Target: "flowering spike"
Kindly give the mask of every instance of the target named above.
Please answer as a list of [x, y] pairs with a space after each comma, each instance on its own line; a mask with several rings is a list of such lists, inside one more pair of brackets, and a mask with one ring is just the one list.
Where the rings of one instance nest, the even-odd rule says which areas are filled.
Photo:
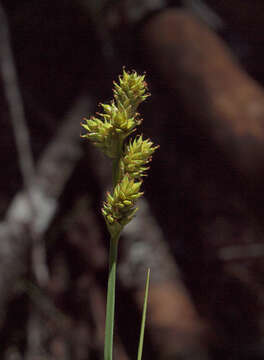
[[145, 173], [149, 168], [147, 165], [151, 160], [152, 155], [159, 146], [153, 146], [153, 143], [149, 139], [143, 140], [142, 135], [140, 135], [132, 140], [127, 144], [125, 148], [124, 155], [121, 159], [120, 163], [120, 167], [123, 174], [127, 173], [131, 178], [138, 179], [145, 175]]
[[119, 76], [119, 84], [114, 81], [114, 97], [117, 104], [123, 104], [124, 108], [129, 109], [129, 112], [133, 115], [135, 114], [138, 107], [140, 103], [144, 101], [150, 94], [147, 93], [147, 85], [145, 81], [145, 75], [140, 76], [134, 71], [130, 73], [126, 72], [123, 68], [123, 72], [122, 76]]
[[139, 197], [144, 193], [140, 191], [142, 179], [148, 169], [148, 165], [154, 152], [159, 147], [154, 145], [149, 139], [143, 140], [142, 135], [136, 137], [124, 146], [124, 142], [127, 136], [133, 133], [141, 122], [137, 109], [140, 103], [144, 101], [150, 94], [147, 93], [147, 85], [145, 81], [145, 75], [139, 75], [134, 71], [130, 73], [123, 70], [122, 74], [119, 78], [118, 82], [114, 82], [114, 99], [108, 104], [100, 104], [100, 111], [94, 116], [90, 118], [84, 118], [82, 125], [86, 132], [82, 137], [89, 139], [92, 143], [103, 151], [108, 156], [113, 159], [113, 178], [115, 186], [112, 193], [108, 193], [106, 201], [103, 205], [102, 213], [105, 219], [111, 235], [120, 233], [122, 229], [133, 217], [136, 211], [135, 203]]
[[[135, 206], [137, 199], [143, 195], [143, 192], [140, 192], [140, 189], [142, 182], [136, 182], [132, 179], [126, 174], [121, 181], [114, 189], [112, 196], [109, 194], [107, 194], [107, 201], [103, 204], [102, 213], [105, 219], [109, 229], [111, 233], [121, 230], [127, 223], [131, 221], [136, 211]], [[111, 219], [111, 221], [108, 220]]]
[[111, 236], [110, 243], [109, 268], [110, 268], [108, 280], [105, 338], [104, 359], [112, 359], [113, 345], [114, 314], [116, 266], [117, 258], [118, 242], [122, 228], [131, 221], [137, 211], [136, 202], [144, 193], [140, 191], [142, 183], [142, 178], [145, 174], [152, 155], [157, 148], [149, 139], [143, 141], [142, 134], [124, 146], [124, 142], [127, 136], [134, 132], [136, 128], [141, 122], [137, 109], [140, 103], [144, 101], [149, 95], [147, 92], [147, 85], [145, 81], [145, 75], [141, 76], [134, 72], [128, 73], [123, 68], [123, 73], [119, 78], [119, 83], [114, 82], [114, 99], [108, 104], [100, 104], [100, 112], [96, 113], [96, 117], [84, 118], [82, 125], [86, 132], [82, 137], [89, 139], [94, 145], [98, 147], [108, 156], [113, 159], [113, 172], [112, 170], [114, 188], [111, 193], [107, 193], [106, 200], [103, 204], [102, 213], [105, 219], [108, 230]]

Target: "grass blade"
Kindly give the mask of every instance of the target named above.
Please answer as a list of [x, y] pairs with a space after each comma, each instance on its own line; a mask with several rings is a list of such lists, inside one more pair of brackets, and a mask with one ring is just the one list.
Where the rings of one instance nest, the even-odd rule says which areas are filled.
[[145, 292], [143, 309], [141, 325], [139, 343], [137, 360], [141, 360], [142, 358], [143, 347], [144, 339], [145, 328], [146, 318], [147, 306], [149, 287], [150, 269], [148, 269], [146, 283]]

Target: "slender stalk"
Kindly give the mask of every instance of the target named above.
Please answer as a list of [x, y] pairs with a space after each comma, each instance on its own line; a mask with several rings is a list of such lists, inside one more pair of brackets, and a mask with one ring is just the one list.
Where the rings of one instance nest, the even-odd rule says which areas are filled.
[[120, 170], [119, 165], [122, 154], [123, 141], [119, 140], [118, 139], [117, 148], [117, 155], [113, 161], [112, 170], [113, 187], [115, 187], [118, 183], [120, 179]]
[[118, 250], [118, 244], [120, 233], [115, 236], [116, 237], [111, 237], [110, 242], [109, 266], [108, 284], [107, 295], [106, 316], [105, 333], [104, 356], [104, 360], [112, 360], [113, 350], [113, 339], [114, 323], [115, 301], [115, 291], [116, 273], [116, 269]]
[[113, 167], [113, 186], [114, 188], [117, 184], [119, 180], [119, 165], [120, 157], [119, 157], [115, 159], [114, 158]]
[[[108, 282], [107, 295], [106, 314], [105, 333], [104, 356], [104, 360], [112, 360], [113, 354], [113, 336], [114, 326], [115, 304], [115, 293], [116, 273], [117, 261], [118, 249], [118, 245], [120, 234], [119, 232], [115, 234], [111, 234], [110, 242], [109, 263], [109, 269]], [[119, 166], [120, 158], [122, 154], [122, 147], [123, 143], [120, 141], [117, 146], [118, 148], [117, 155], [113, 162], [112, 169], [113, 183], [113, 187], [115, 187], [119, 180]]]

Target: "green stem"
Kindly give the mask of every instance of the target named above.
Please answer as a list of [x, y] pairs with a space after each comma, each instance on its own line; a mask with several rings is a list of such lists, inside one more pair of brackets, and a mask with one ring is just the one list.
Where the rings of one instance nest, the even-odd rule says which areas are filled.
[[113, 161], [112, 173], [113, 179], [113, 187], [115, 187], [119, 181], [120, 179], [120, 159], [122, 155], [123, 141], [119, 139], [117, 145], [117, 149], [116, 153], [117, 155], [116, 157]]
[[116, 272], [116, 268], [118, 249], [118, 242], [120, 233], [115, 236], [116, 237], [112, 236], [110, 242], [109, 266], [108, 284], [107, 295], [106, 316], [105, 333], [104, 356], [104, 360], [112, 360], [113, 350], [113, 339], [114, 323], [115, 301], [115, 292]]
[[[106, 315], [105, 332], [104, 355], [104, 360], [112, 360], [113, 354], [113, 336], [114, 326], [115, 304], [115, 294], [116, 272], [118, 249], [118, 243], [120, 235], [120, 231], [113, 234], [111, 234], [110, 244], [109, 261], [109, 268], [108, 283], [107, 294]], [[119, 165], [122, 154], [123, 140], [118, 139], [117, 144], [117, 149], [116, 153], [117, 155], [113, 162], [112, 175], [113, 173], [113, 187], [115, 187], [119, 181], [120, 173], [120, 169]]]

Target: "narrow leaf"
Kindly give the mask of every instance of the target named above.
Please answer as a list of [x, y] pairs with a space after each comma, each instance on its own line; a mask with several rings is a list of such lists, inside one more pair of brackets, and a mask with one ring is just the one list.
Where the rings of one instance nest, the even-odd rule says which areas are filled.
[[138, 353], [137, 360], [141, 360], [142, 359], [142, 355], [144, 338], [145, 327], [146, 319], [147, 306], [149, 287], [150, 269], [148, 269], [146, 283], [145, 292], [143, 309], [141, 325], [140, 336], [139, 340]]

